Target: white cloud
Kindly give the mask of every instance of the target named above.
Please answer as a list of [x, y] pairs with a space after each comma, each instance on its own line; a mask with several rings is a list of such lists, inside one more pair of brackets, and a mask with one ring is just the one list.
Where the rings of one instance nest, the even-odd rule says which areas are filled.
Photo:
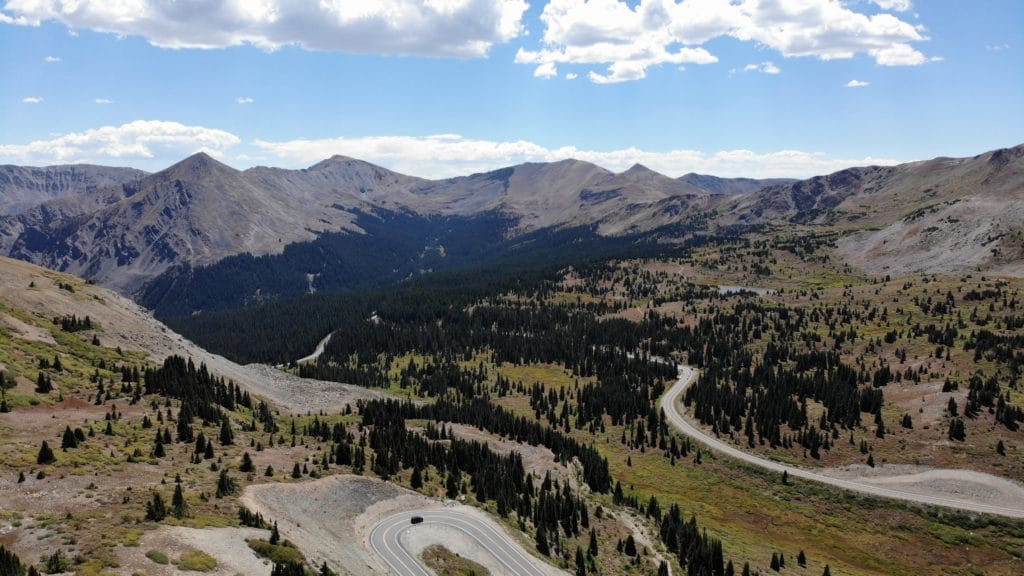
[[376, 163], [397, 171], [422, 177], [441, 178], [486, 171], [525, 162], [548, 162], [571, 158], [592, 162], [614, 171], [625, 170], [637, 162], [670, 176], [679, 176], [689, 171], [723, 176], [770, 177], [805, 177], [829, 173], [855, 165], [895, 164], [895, 160], [866, 157], [858, 159], [835, 158], [823, 153], [787, 150], [759, 154], [748, 150], [733, 150], [710, 153], [693, 150], [676, 150], [664, 152], [647, 151], [633, 147], [609, 151], [596, 151], [569, 146], [550, 148], [528, 141], [499, 141], [477, 140], [451, 135], [421, 137], [407, 136], [379, 136], [309, 140], [304, 139], [276, 142], [258, 140], [253, 143], [267, 156], [275, 158], [283, 165], [296, 168], [308, 166], [337, 153]]
[[853, 79], [846, 83], [844, 87], [853, 88], [865, 87], [870, 84], [869, 82]]
[[986, 50], [991, 51], [998, 52], [1010, 49], [1010, 45], [1006, 43], [1001, 44], [988, 44], [985, 46]]
[[571, 73], [571, 72], [565, 74], [565, 79], [569, 80], [573, 80], [579, 77], [576, 73]]
[[57, 63], [62, 61], [63, 60], [59, 57], [55, 56], [46, 56], [44, 60], [45, 62], [50, 63]]
[[[853, 58], [857, 54], [869, 55], [880, 65], [901, 66], [922, 64], [930, 60], [911, 45], [926, 40], [922, 27], [913, 25], [887, 13], [867, 14], [854, 11], [841, 0], [641, 0], [633, 6], [621, 0], [550, 0], [541, 14], [544, 30], [539, 49], [519, 48], [514, 61], [524, 64], [576, 64], [605, 66], [605, 72], [592, 71], [587, 75], [598, 84], [644, 79], [648, 68], [662, 64], [710, 64], [718, 59], [702, 45], [715, 38], [730, 37], [775, 50], [785, 57], [814, 57], [824, 60]], [[885, 3], [896, 8], [910, 2], [890, 0]]]
[[241, 97], [241, 96], [236, 98], [236, 102], [241, 105], [249, 104], [254, 102], [254, 99], [250, 97]]
[[42, 97], [30, 96], [22, 98], [21, 102], [25, 104], [39, 104], [45, 101]]
[[744, 67], [744, 71], [749, 72], [754, 71], [772, 75], [778, 75], [782, 70], [771, 61], [766, 61], [759, 64], [749, 64]]
[[884, 10], [890, 10], [902, 12], [911, 10], [913, 6], [912, 0], [870, 0]]
[[0, 144], [0, 157], [8, 162], [34, 164], [47, 163], [127, 161], [131, 160], [160, 158], [175, 161], [191, 153], [202, 151], [218, 156], [241, 141], [238, 137], [225, 131], [197, 126], [188, 126], [176, 122], [139, 120], [118, 126], [108, 126], [59, 136], [49, 140], [39, 140], [24, 144]]
[[113, 100], [106, 98], [96, 98], [94, 101], [96, 104], [105, 105], [113, 104]]
[[547, 62], [539, 65], [534, 71], [533, 75], [538, 78], [547, 79], [555, 77], [558, 73], [556, 65], [552, 62]]
[[45, 21], [58, 21], [73, 29], [88, 29], [125, 36], [142, 36], [154, 45], [171, 48], [214, 48], [250, 44], [266, 49], [274, 49], [287, 45], [298, 45], [311, 50], [459, 57], [483, 57], [492, 45], [513, 39], [523, 32], [522, 17], [528, 6], [525, 0], [379, 0], [372, 2], [345, 0], [321, 0], [317, 2], [300, 2], [288, 0], [192, 0], [186, 3], [161, 0], [8, 0], [0, 13], [0, 22], [34, 26]]

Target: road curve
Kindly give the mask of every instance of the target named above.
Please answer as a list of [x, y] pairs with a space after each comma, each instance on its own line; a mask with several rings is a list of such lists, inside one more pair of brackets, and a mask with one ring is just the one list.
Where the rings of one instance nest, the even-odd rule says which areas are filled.
[[[432, 572], [402, 544], [400, 536], [409, 530], [430, 530], [432, 526], [440, 525], [460, 531], [489, 553], [510, 575], [545, 576], [546, 572], [535, 565], [538, 561], [523, 551], [520, 546], [482, 520], [472, 515], [449, 509], [423, 509], [403, 512], [387, 517], [375, 526], [369, 536], [371, 548], [387, 565], [391, 573], [400, 576], [434, 576]], [[410, 523], [413, 516], [422, 517], [423, 521], [417, 524]]]
[[1024, 502], [1009, 502], [1004, 506], [999, 506], [964, 500], [931, 496], [860, 482], [831, 477], [796, 467], [765, 459], [741, 450], [706, 434], [700, 429], [690, 423], [683, 415], [681, 399], [687, 387], [696, 381], [697, 371], [692, 367], [680, 366], [676, 383], [661, 397], [660, 404], [670, 422], [683, 433], [717, 451], [735, 459], [778, 473], [787, 472], [790, 477], [801, 478], [869, 495], [898, 500], [938, 506], [964, 511], [982, 513], [1015, 518], [1024, 518]]

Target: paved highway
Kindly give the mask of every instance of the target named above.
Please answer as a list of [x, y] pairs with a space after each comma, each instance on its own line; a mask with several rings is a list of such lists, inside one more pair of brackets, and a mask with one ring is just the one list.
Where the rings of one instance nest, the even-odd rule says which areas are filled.
[[[435, 526], [445, 526], [459, 531], [486, 551], [504, 568], [503, 573], [515, 576], [545, 576], [547, 572], [537, 566], [538, 560], [529, 555], [516, 543], [481, 519], [473, 515], [453, 510], [441, 509], [425, 509], [398, 513], [379, 522], [370, 533], [370, 545], [374, 552], [383, 559], [392, 574], [400, 576], [433, 576], [432, 572], [401, 543], [401, 534], [411, 530], [430, 530]], [[410, 523], [413, 516], [423, 517], [423, 522], [416, 524]]]
[[736, 459], [781, 474], [784, 470], [791, 477], [806, 479], [853, 491], [880, 497], [952, 508], [964, 511], [983, 513], [1016, 518], [1024, 518], [1024, 502], [1008, 502], [1002, 506], [993, 505], [977, 502], [925, 495], [866, 483], [830, 477], [800, 468], [764, 459], [736, 448], [707, 434], [689, 422], [683, 415], [684, 408], [681, 399], [687, 387], [696, 380], [697, 372], [693, 367], [680, 366], [678, 380], [661, 399], [661, 405], [669, 421], [682, 432], [715, 450]]

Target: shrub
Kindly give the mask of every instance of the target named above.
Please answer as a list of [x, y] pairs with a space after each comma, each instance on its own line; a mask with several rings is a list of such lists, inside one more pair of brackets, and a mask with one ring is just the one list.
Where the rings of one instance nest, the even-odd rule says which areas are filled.
[[144, 555], [149, 559], [155, 563], [165, 565], [169, 563], [169, 559], [163, 552], [156, 550], [150, 550]]
[[212, 557], [201, 551], [193, 549], [182, 553], [178, 560], [177, 565], [180, 570], [187, 571], [209, 572], [217, 568], [217, 561]]

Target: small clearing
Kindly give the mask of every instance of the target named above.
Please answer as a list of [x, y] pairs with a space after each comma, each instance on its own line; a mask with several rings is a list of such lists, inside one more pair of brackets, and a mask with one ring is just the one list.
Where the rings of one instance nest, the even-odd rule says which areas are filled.
[[[118, 548], [119, 567], [114, 573], [126, 575], [143, 573], [152, 576], [180, 576], [184, 573], [173, 564], [182, 554], [191, 550], [200, 550], [217, 560], [217, 567], [212, 571], [203, 573], [213, 576], [232, 576], [236, 574], [244, 574], [248, 576], [269, 576], [273, 567], [269, 561], [258, 557], [246, 543], [247, 539], [267, 539], [270, 531], [251, 528], [213, 528], [199, 529], [176, 526], [163, 526], [144, 535], [135, 546]], [[151, 551], [156, 551], [166, 556], [171, 561], [166, 564], [157, 563], [145, 555]]]

